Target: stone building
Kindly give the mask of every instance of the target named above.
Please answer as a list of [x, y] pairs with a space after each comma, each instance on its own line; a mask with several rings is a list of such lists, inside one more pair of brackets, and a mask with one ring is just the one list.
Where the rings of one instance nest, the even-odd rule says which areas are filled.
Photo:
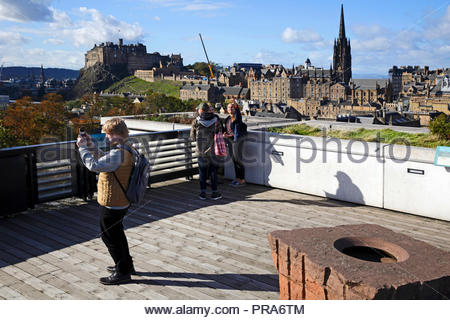
[[351, 93], [351, 97], [353, 104], [361, 106], [368, 104], [379, 103], [383, 103], [384, 101], [391, 102], [392, 100], [392, 87], [389, 79], [352, 79], [350, 83]]
[[328, 99], [330, 98], [330, 89], [333, 84], [332, 82], [324, 80], [318, 79], [309, 79], [304, 86], [304, 92], [303, 96], [306, 98], [315, 99], [317, 100]]
[[351, 95], [351, 89], [347, 84], [341, 83], [336, 83], [332, 85], [331, 85], [329, 90], [329, 94], [330, 100], [340, 102], [344, 101], [349, 100], [349, 99]]
[[317, 119], [335, 120], [340, 115], [362, 115], [373, 114], [377, 110], [379, 110], [381, 106], [378, 104], [352, 105], [351, 101], [344, 101], [320, 100], [308, 98], [304, 98], [300, 99], [289, 99], [287, 104], [297, 110], [302, 116]]
[[95, 43], [94, 47], [85, 54], [85, 68], [89, 68], [96, 64], [109, 65], [107, 66], [122, 64], [127, 66], [127, 70], [129, 74], [133, 74], [137, 70], [148, 70], [163, 65], [174, 65], [182, 67], [183, 63], [181, 55], [164, 56], [159, 54], [158, 52], [152, 53], [147, 53], [146, 46], [140, 43], [137, 44], [123, 45], [123, 39], [119, 39], [119, 43], [115, 44], [111, 42], [101, 43], [98, 47]]
[[214, 83], [206, 84], [194, 84], [190, 83], [184, 85], [180, 90], [180, 100], [198, 99], [212, 103], [222, 103], [225, 99], [229, 100], [234, 99], [250, 99], [250, 92], [248, 88], [244, 88], [239, 86], [227, 87], [229, 86], [218, 86]]
[[301, 77], [291, 76], [284, 72], [274, 77], [269, 80], [265, 79], [259, 80], [253, 80], [249, 81], [250, 96], [251, 100], [255, 100], [268, 103], [286, 103], [289, 98], [301, 98], [303, 95], [303, 81]]
[[185, 84], [180, 90], [180, 99], [183, 100], [189, 100], [189, 99], [206, 101], [207, 102], [214, 103], [223, 102], [223, 96], [221, 91], [218, 87], [213, 84], [199, 85]]
[[437, 85], [435, 86], [424, 95], [416, 95], [410, 97], [410, 111], [418, 113], [424, 113], [441, 112], [450, 115], [450, 75], [446, 75], [444, 76], [440, 76], [437, 80]]
[[342, 103], [337, 103], [333, 101], [325, 100], [320, 100], [308, 98], [304, 99], [290, 99], [287, 104], [292, 107], [299, 112], [302, 116], [311, 118], [312, 119], [336, 119], [337, 115], [340, 114], [342, 107]]
[[224, 99], [228, 100], [237, 99], [243, 99], [245, 100], [250, 99], [250, 92], [248, 88], [244, 88], [239, 86], [231, 86], [233, 87], [227, 86], [222, 86], [224, 87], [220, 87], [220, 89], [224, 98]]
[[230, 71], [221, 72], [218, 78], [218, 82], [222, 85], [229, 87], [237, 86], [246, 87], [247, 87], [247, 80], [246, 76], [247, 74], [245, 70], [239, 70], [235, 67], [231, 67]]
[[390, 79], [392, 83], [393, 95], [394, 99], [408, 96], [425, 94], [427, 89], [436, 86], [439, 78], [450, 73], [450, 69], [440, 69], [430, 70], [428, 66], [421, 67], [417, 66], [400, 66], [402, 67], [393, 66], [389, 71]]
[[[153, 82], [161, 80], [181, 81], [186, 80], [194, 75], [194, 72], [189, 72], [184, 71], [178, 66], [170, 65], [158, 68], [155, 67], [149, 70], [137, 70], [134, 72], [134, 76], [141, 79], [149, 82]], [[205, 82], [207, 81], [202, 81]]]

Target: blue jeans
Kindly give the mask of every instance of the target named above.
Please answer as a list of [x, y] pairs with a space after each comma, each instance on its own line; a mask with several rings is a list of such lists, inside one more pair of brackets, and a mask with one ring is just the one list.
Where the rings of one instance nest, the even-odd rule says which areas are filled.
[[206, 192], [207, 186], [206, 180], [210, 177], [211, 186], [212, 192], [217, 191], [217, 166], [214, 162], [210, 157], [198, 157], [198, 161], [200, 181], [200, 186], [201, 192]]

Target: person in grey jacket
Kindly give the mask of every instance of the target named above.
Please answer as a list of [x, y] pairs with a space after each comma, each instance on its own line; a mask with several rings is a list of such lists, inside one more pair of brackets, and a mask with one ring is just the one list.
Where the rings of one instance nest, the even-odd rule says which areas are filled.
[[210, 177], [211, 186], [212, 192], [211, 199], [217, 200], [223, 197], [217, 190], [217, 160], [214, 151], [214, 137], [215, 133], [221, 132], [221, 124], [218, 116], [214, 114], [213, 108], [208, 103], [202, 103], [197, 107], [199, 116], [193, 121], [190, 134], [192, 140], [197, 142], [196, 151], [198, 155], [199, 176], [201, 193], [198, 197], [202, 200], [206, 200], [206, 196], [207, 184], [206, 180]]
[[103, 125], [103, 130], [106, 134], [107, 139], [110, 141], [111, 148], [109, 152], [104, 152], [97, 148], [91, 137], [87, 134], [84, 136], [79, 136], [77, 142], [81, 159], [86, 167], [91, 171], [99, 173], [97, 199], [100, 211], [100, 221], [101, 237], [107, 248], [115, 264], [106, 268], [111, 272], [111, 276], [99, 278], [101, 283], [107, 285], [118, 284], [126, 282], [131, 279], [131, 274], [135, 272], [134, 266], [129, 250], [127, 239], [124, 232], [123, 221], [129, 207], [130, 203], [120, 185], [121, 184], [124, 189], [128, 188], [129, 180], [132, 169], [132, 154], [119, 145], [127, 144], [128, 134], [128, 129], [124, 121], [119, 118], [112, 118]]

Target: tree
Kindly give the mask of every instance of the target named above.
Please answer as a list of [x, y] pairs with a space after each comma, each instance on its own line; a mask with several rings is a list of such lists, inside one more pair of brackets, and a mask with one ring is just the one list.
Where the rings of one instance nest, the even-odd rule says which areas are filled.
[[34, 121], [36, 124], [37, 132], [40, 139], [47, 137], [55, 138], [59, 140], [63, 138], [66, 132], [66, 122], [69, 116], [64, 107], [64, 101], [62, 96], [52, 93], [45, 95], [43, 99], [38, 108], [35, 109], [34, 116]]
[[33, 133], [34, 127], [32, 119], [34, 110], [34, 106], [30, 97], [25, 97], [18, 100], [13, 104], [8, 107], [4, 113], [2, 121], [2, 125], [5, 129], [4, 134], [8, 134], [13, 140], [13, 136], [18, 143], [21, 142], [24, 144], [29, 144], [36, 140], [33, 139]]
[[3, 126], [0, 121], [0, 148], [4, 148], [13, 147], [19, 145], [23, 145], [24, 143], [19, 140], [9, 129]]
[[[194, 72], [197, 74], [204, 76], [210, 77], [210, 73], [209, 68], [207, 63], [203, 62], [196, 62], [192, 65], [189, 65], [185, 66], [185, 68], [190, 69], [194, 69]], [[214, 74], [215, 72], [216, 67], [215, 63], [211, 62], [211, 67]]]
[[[10, 106], [4, 113], [2, 121], [3, 133], [3, 138], [6, 144], [14, 140], [17, 145], [37, 144], [41, 142], [41, 139], [50, 137], [62, 140], [64, 137], [66, 125], [67, 113], [65, 112], [63, 99], [58, 95], [50, 94], [45, 96], [43, 101], [39, 104], [33, 104], [31, 97], [25, 97], [16, 101], [16, 103]], [[6, 134], [10, 140], [5, 137]]]
[[429, 127], [431, 132], [436, 135], [441, 139], [443, 139], [450, 140], [450, 119], [443, 113], [431, 121]]

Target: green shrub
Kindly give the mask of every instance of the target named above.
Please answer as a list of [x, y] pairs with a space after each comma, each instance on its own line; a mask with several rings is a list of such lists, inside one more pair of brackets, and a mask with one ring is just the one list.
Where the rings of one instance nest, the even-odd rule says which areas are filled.
[[450, 123], [449, 118], [444, 114], [442, 114], [437, 117], [431, 121], [429, 126], [431, 133], [432, 133], [438, 136], [442, 139], [450, 139]]

